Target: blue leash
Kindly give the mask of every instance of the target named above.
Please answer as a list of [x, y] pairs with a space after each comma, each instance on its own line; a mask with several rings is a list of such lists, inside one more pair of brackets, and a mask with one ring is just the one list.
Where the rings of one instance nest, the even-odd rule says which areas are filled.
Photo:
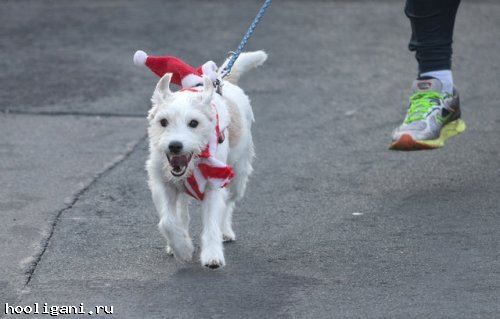
[[265, 0], [264, 4], [261, 7], [258, 13], [254, 19], [251, 25], [244, 36], [235, 52], [231, 52], [231, 57], [226, 67], [223, 69], [221, 78], [226, 77], [230, 72], [236, 60], [241, 53], [254, 31], [254, 30], [258, 24], [268, 8], [271, 4], [273, 0]]

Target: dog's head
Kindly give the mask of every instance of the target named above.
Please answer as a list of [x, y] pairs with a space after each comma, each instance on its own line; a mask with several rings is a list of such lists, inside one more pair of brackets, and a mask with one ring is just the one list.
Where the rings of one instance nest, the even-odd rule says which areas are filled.
[[216, 122], [216, 116], [215, 111], [211, 105], [214, 89], [212, 82], [204, 76], [204, 87], [200, 92], [180, 91], [172, 93], [169, 88], [171, 74], [166, 74], [160, 79], [152, 96], [152, 107], [148, 115], [149, 124], [148, 133], [152, 152], [156, 152], [163, 159], [167, 177], [174, 179], [182, 179], [187, 177], [192, 168], [192, 160], [204, 150], [215, 128]]

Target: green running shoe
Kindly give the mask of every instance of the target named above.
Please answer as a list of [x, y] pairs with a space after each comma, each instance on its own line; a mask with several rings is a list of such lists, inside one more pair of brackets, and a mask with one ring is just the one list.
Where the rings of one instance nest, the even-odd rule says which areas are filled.
[[442, 147], [444, 143], [449, 137], [459, 134], [465, 130], [465, 124], [461, 119], [460, 103], [458, 93], [455, 89], [452, 95], [442, 93], [442, 83], [437, 79], [430, 77], [421, 77], [414, 81], [412, 88], [413, 93], [409, 99], [409, 107], [403, 123], [392, 132], [392, 142], [389, 148], [395, 150], [411, 150], [432, 149]]

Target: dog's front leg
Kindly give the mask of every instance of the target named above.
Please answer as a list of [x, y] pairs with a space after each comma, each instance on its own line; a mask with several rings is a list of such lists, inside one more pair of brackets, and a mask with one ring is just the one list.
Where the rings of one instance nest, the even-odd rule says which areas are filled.
[[171, 185], [166, 184], [161, 181], [150, 181], [150, 185], [153, 201], [160, 216], [160, 221], [158, 225], [160, 231], [166, 238], [168, 242], [167, 251], [168, 253], [170, 247], [178, 260], [185, 261], [191, 260], [194, 249], [191, 239], [187, 230], [182, 223], [178, 220], [176, 207], [179, 194], [178, 190]]
[[189, 224], [190, 220], [189, 211], [189, 199], [188, 195], [184, 194], [180, 194], [178, 195], [177, 206], [177, 216], [179, 223], [180, 226], [185, 229], [186, 232], [189, 232]]
[[227, 189], [217, 189], [215, 190], [210, 190], [205, 193], [205, 197], [202, 203], [203, 223], [203, 229], [201, 237], [201, 254], [200, 256], [201, 264], [205, 266], [213, 269], [221, 267], [225, 265], [225, 261], [223, 251], [222, 238], [222, 234], [220, 226], [225, 209], [225, 202], [227, 195]]

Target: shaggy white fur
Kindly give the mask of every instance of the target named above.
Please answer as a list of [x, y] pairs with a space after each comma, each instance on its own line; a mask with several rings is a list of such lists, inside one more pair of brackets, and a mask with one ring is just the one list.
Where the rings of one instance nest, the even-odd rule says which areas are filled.
[[205, 192], [205, 199], [201, 202], [203, 225], [200, 260], [202, 265], [211, 268], [218, 268], [225, 265], [222, 242], [235, 240], [236, 236], [232, 228], [232, 216], [236, 201], [243, 197], [248, 178], [252, 171], [252, 162], [254, 155], [251, 127], [254, 118], [249, 99], [236, 83], [240, 76], [250, 69], [263, 64], [268, 56], [262, 51], [242, 53], [234, 64], [232, 74], [238, 75], [223, 82], [222, 95], [216, 94], [211, 80], [205, 76], [203, 90], [196, 92], [183, 90], [172, 93], [169, 88], [171, 75], [167, 74], [160, 79], [152, 97], [152, 107], [148, 114], [149, 126], [148, 130], [150, 155], [146, 164], [153, 201], [160, 218], [159, 230], [167, 238], [167, 253], [173, 253], [178, 260], [187, 261], [191, 259], [194, 249], [189, 233], [188, 195], [185, 193], [184, 182], [193, 169], [193, 159], [203, 151], [215, 129], [217, 113], [219, 117], [220, 129], [225, 132], [225, 140], [218, 147], [215, 157], [221, 161], [231, 165], [236, 175], [227, 188], [214, 188], [209, 185]]

